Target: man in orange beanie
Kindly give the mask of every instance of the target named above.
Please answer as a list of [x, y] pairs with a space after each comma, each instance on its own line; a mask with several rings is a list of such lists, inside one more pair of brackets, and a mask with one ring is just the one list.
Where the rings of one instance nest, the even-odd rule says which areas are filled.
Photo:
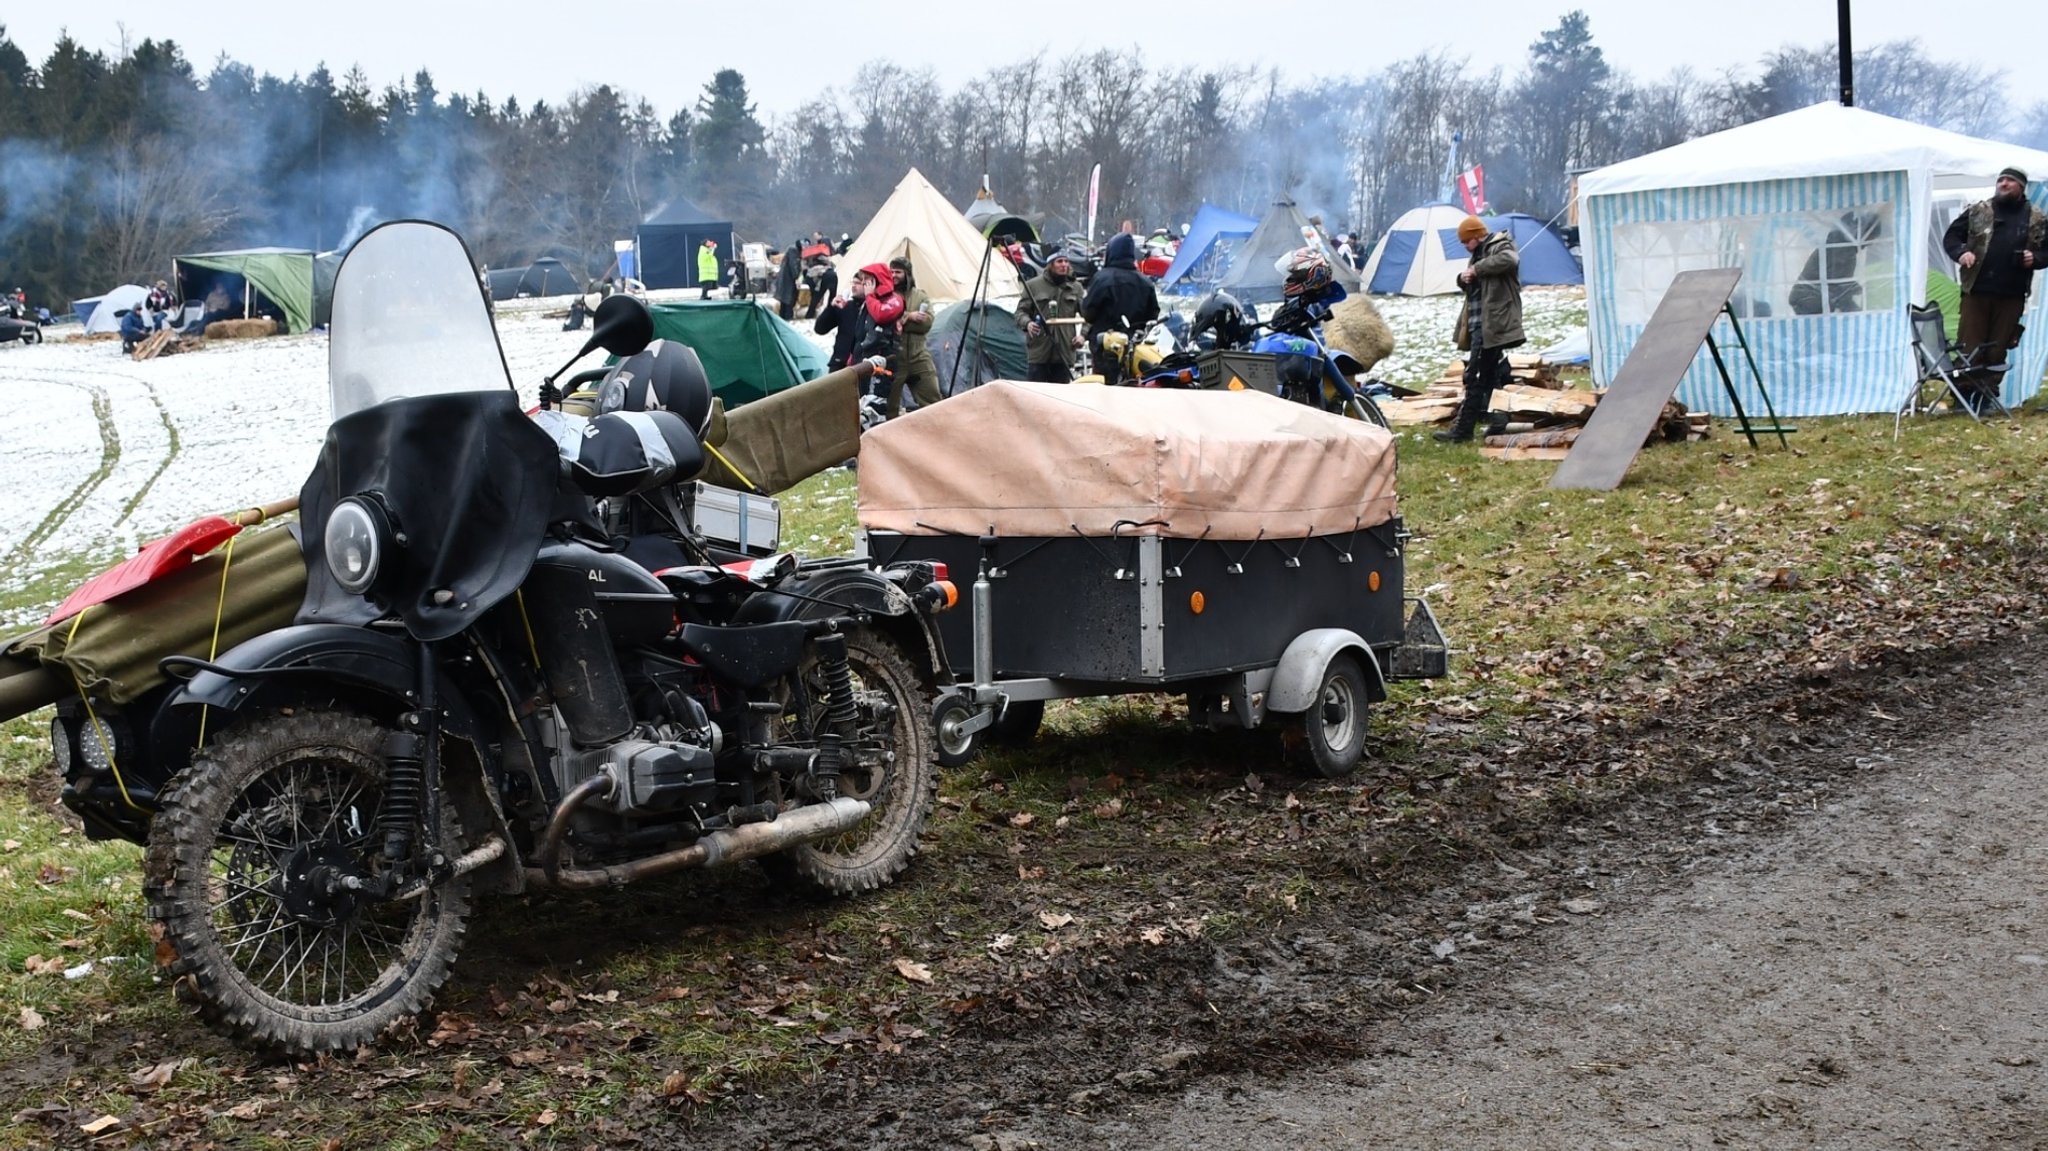
[[1454, 335], [1457, 347], [1468, 352], [1463, 380], [1464, 396], [1451, 429], [1434, 433], [1434, 439], [1445, 442], [1466, 442], [1472, 440], [1476, 426], [1487, 411], [1492, 391], [1508, 378], [1507, 350], [1525, 343], [1518, 252], [1511, 235], [1505, 230], [1489, 234], [1483, 220], [1467, 215], [1457, 228], [1457, 236], [1471, 255], [1468, 267], [1457, 276], [1466, 298], [1457, 320]]

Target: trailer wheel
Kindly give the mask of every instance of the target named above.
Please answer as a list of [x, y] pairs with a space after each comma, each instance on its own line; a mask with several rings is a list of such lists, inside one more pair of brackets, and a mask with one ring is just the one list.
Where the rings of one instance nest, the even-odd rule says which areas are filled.
[[1325, 668], [1315, 703], [1295, 723], [1308, 759], [1317, 773], [1327, 778], [1341, 778], [1353, 772], [1362, 756], [1366, 735], [1369, 704], [1365, 677], [1355, 657], [1349, 653], [1336, 655]]
[[937, 761], [942, 768], [950, 770], [960, 767], [971, 761], [979, 749], [980, 733], [961, 734], [958, 727], [975, 714], [974, 708], [960, 695], [947, 695], [941, 697], [934, 708], [932, 720]]

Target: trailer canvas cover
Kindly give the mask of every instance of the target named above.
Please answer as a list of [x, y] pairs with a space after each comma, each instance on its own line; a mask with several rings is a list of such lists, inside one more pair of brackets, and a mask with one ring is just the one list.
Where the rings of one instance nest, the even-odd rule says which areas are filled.
[[1148, 534], [1183, 539], [1243, 540], [1301, 538], [1377, 526], [1395, 515], [1395, 443], [1387, 430], [1256, 392], [1181, 391], [996, 381], [876, 428], [863, 437], [859, 461], [859, 521], [866, 528], [916, 535], [948, 534], [1061, 537]]

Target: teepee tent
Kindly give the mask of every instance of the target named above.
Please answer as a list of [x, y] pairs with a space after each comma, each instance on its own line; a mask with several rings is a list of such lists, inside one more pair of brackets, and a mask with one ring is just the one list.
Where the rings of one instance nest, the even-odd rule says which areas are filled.
[[1378, 242], [1363, 271], [1362, 278], [1369, 293], [1423, 296], [1454, 293], [1460, 291], [1456, 277], [1469, 263], [1469, 254], [1457, 237], [1457, 227], [1467, 214], [1464, 209], [1442, 201], [1413, 208], [1399, 217]]
[[[1714, 134], [1585, 174], [1579, 182], [1593, 374], [1598, 385], [1609, 385], [1678, 271], [1735, 266], [1744, 270], [1733, 302], [1770, 398], [1780, 414], [1811, 415], [1894, 410], [1913, 384], [1915, 373], [1908, 309], [1924, 297], [1928, 275], [1953, 271], [1930, 243], [1965, 204], [1988, 195], [2001, 168], [2017, 165], [2038, 177], [2048, 171], [2048, 153], [1940, 130], [1825, 102]], [[2048, 364], [2048, 293], [2037, 284], [2023, 319], [2027, 331], [2012, 355], [2002, 394], [2009, 405], [2035, 394]], [[1696, 357], [1677, 394], [1687, 406], [1734, 414], [1710, 359]], [[1743, 368], [1733, 370], [1745, 410], [1763, 407]], [[2036, 204], [2048, 203], [2048, 185], [2036, 178], [2028, 192]], [[1714, 331], [1720, 347], [1735, 346], [1725, 319]]]
[[[1217, 286], [1248, 302], [1275, 302], [1282, 299], [1285, 273], [1277, 264], [1289, 253], [1311, 242], [1316, 233], [1292, 200], [1283, 196], [1274, 203], [1235, 255], [1230, 269]], [[1332, 255], [1333, 278], [1350, 293], [1359, 290], [1359, 277], [1350, 266]]]
[[910, 170], [845, 253], [836, 259], [840, 283], [845, 285], [859, 268], [908, 254], [917, 284], [935, 300], [969, 299], [985, 264], [987, 281], [982, 290], [983, 298], [1015, 300], [1022, 294], [1015, 268], [1001, 256], [989, 256], [987, 239], [914, 168]]

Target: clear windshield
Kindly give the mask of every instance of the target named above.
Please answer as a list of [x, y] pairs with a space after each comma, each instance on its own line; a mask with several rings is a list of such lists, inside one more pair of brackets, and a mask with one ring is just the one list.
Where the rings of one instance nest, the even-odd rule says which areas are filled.
[[335, 275], [330, 343], [331, 420], [394, 398], [511, 388], [510, 379], [475, 269], [459, 236], [438, 225], [413, 220], [383, 224], [362, 237], [351, 249]]

